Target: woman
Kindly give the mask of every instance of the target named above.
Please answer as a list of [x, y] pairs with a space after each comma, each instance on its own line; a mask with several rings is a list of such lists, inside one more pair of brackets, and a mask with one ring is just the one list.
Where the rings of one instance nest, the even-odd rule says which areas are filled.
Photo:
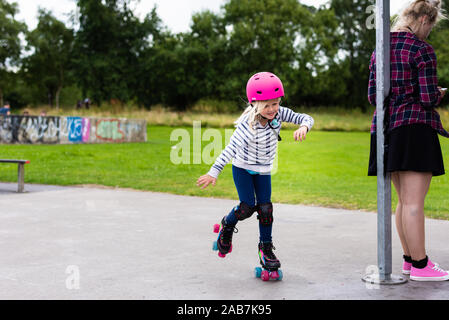
[[[391, 177], [398, 196], [398, 203], [395, 216], [397, 229], [404, 252], [403, 274], [410, 274], [410, 279], [418, 281], [440, 281], [449, 280], [449, 273], [441, 269], [427, 257], [425, 246], [425, 233], [424, 202], [432, 177], [444, 174], [444, 165], [437, 133], [448, 138], [449, 134], [442, 126], [439, 115], [435, 109], [440, 103], [445, 94], [444, 90], [437, 86], [437, 61], [433, 48], [425, 41], [436, 24], [443, 17], [440, 0], [415, 0], [400, 14], [391, 32], [391, 90], [389, 108], [388, 140], [389, 144], [387, 160], [385, 164], [387, 172], [391, 172]], [[371, 130], [371, 148], [368, 175], [373, 176], [377, 174], [376, 151], [376, 114], [374, 114]], [[372, 105], [376, 105], [376, 71], [375, 52], [371, 57], [368, 99]]]

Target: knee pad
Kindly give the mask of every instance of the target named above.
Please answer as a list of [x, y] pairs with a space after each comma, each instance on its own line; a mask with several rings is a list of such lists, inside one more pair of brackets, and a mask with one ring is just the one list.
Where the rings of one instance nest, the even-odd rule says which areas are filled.
[[263, 226], [268, 226], [272, 224], [273, 222], [273, 206], [271, 202], [267, 203], [258, 205], [258, 210], [257, 208], [258, 214], [258, 218], [260, 222]]
[[250, 206], [244, 202], [242, 202], [234, 209], [234, 213], [236, 217], [239, 221], [244, 220], [251, 217], [256, 210], [256, 207]]

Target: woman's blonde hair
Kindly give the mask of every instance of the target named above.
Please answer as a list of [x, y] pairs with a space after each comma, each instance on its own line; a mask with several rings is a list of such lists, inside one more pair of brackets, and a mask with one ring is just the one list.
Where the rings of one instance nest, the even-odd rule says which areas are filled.
[[396, 31], [409, 27], [414, 28], [419, 22], [419, 18], [426, 16], [429, 18], [428, 22], [433, 25], [437, 24], [441, 20], [446, 18], [443, 11], [441, 7], [441, 0], [415, 0], [404, 8], [401, 12], [397, 17], [393, 24], [392, 31]]
[[[265, 107], [267, 103], [268, 100], [263, 100], [259, 101], [255, 101], [251, 104], [248, 105], [248, 106], [242, 114], [234, 123], [236, 126], [243, 121], [246, 115], [248, 115], [248, 119], [247, 122], [251, 131], [255, 134], [255, 127], [258, 122], [262, 119], [261, 112]], [[277, 101], [280, 102], [282, 98], [277, 98]]]

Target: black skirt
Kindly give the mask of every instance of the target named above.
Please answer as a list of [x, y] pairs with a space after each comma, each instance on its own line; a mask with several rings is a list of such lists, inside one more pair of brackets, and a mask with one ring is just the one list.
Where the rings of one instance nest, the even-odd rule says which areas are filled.
[[[441, 148], [437, 132], [431, 126], [424, 124], [412, 124], [398, 127], [394, 129], [388, 135], [389, 145], [387, 153], [386, 168], [387, 172], [403, 171], [432, 172], [433, 176], [443, 175], [445, 172]], [[371, 137], [368, 176], [377, 176], [377, 150], [376, 135], [372, 133]]]

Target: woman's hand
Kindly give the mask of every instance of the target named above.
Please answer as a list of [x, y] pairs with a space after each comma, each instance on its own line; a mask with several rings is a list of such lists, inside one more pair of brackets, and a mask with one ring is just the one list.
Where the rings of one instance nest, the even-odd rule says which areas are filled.
[[306, 139], [306, 135], [308, 131], [308, 127], [306, 126], [301, 126], [299, 129], [294, 132], [293, 136], [296, 142], [297, 140], [302, 141]]
[[197, 186], [202, 188], [203, 189], [207, 188], [209, 184], [213, 184], [211, 185], [215, 186], [217, 179], [207, 174], [198, 178], [197, 182]]
[[438, 88], [441, 93], [443, 99], [447, 91], [447, 88], [444, 88], [444, 91], [442, 87], [438, 87]]

